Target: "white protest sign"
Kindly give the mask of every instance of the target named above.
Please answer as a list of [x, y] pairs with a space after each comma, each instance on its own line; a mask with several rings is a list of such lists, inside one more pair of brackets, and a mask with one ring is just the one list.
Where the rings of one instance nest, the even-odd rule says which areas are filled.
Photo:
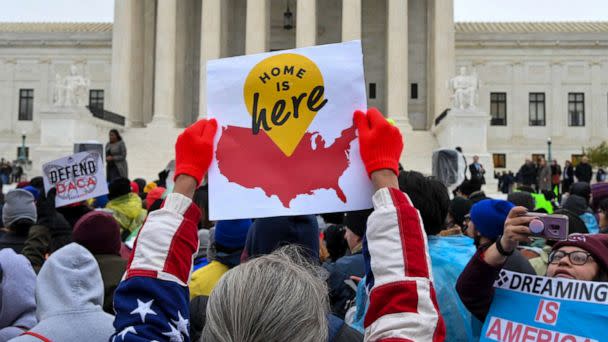
[[108, 194], [108, 189], [101, 154], [97, 152], [92, 152], [81, 152], [43, 164], [43, 177], [45, 189], [48, 192], [52, 187], [56, 188], [56, 207], [59, 207], [84, 200]]
[[354, 110], [367, 110], [362, 52], [360, 40], [343, 43], [319, 46], [208, 61], [207, 67], [207, 115], [217, 119], [219, 125], [215, 143], [214, 157], [209, 173], [210, 216], [211, 220], [310, 214], [347, 211], [371, 208], [372, 187], [360, 157], [356, 128], [353, 124]]

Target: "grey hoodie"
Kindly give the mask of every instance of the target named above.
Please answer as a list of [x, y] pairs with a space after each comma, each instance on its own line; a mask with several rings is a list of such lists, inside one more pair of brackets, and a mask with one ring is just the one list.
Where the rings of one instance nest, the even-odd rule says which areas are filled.
[[29, 262], [24, 256], [16, 254], [11, 248], [0, 249], [0, 268], [2, 272], [0, 286], [0, 341], [6, 341], [21, 334], [26, 330], [32, 328], [37, 322], [35, 315], [36, 308], [35, 297], [35, 292], [36, 276]]
[[[53, 341], [66, 341], [107, 342], [114, 332], [113, 323], [114, 317], [103, 312], [104, 287], [98, 264], [91, 253], [83, 247], [75, 243], [71, 243], [52, 254], [42, 267], [38, 276], [36, 287], [37, 308], [36, 313], [39, 322], [31, 331]], [[12, 340], [20, 342], [24, 341], [41, 342], [34, 336], [24, 335]]]

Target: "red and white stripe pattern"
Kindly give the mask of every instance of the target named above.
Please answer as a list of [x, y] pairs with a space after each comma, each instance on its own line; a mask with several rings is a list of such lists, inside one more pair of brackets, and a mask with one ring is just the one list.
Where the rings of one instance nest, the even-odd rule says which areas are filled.
[[371, 275], [373, 279], [373, 286], [369, 295], [370, 305], [365, 317], [365, 341], [381, 341], [385, 342], [408, 341], [445, 341], [445, 326], [438, 307], [432, 280], [431, 265], [426, 236], [420, 215], [407, 195], [396, 189], [383, 188], [377, 191], [373, 198], [374, 211], [368, 220], [366, 236], [370, 258]]
[[197, 231], [197, 225], [201, 214], [199, 208], [187, 197], [177, 193], [168, 195], [162, 208], [149, 214], [135, 241], [134, 250], [129, 261], [125, 279], [138, 276], [151, 277], [176, 282], [183, 286], [187, 286], [191, 271], [194, 254], [198, 249], [199, 243]]

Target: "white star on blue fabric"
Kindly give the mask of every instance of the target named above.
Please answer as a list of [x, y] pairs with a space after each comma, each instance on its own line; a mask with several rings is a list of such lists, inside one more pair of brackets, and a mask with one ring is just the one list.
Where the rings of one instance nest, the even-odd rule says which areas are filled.
[[182, 333], [187, 336], [189, 336], [189, 331], [188, 327], [189, 323], [189, 320], [182, 317], [181, 313], [182, 312], [178, 311], [178, 321], [172, 320], [171, 320], [176, 326], [178, 330]]
[[184, 339], [180, 331], [176, 329], [173, 325], [169, 324], [170, 331], [162, 333], [164, 335], [168, 337], [170, 342], [182, 342], [185, 340]]
[[124, 339], [127, 333], [131, 333], [137, 335], [137, 332], [134, 327], [130, 326], [124, 329], [114, 337], [114, 341], [116, 337], [116, 336], [120, 336], [120, 337], [124, 342]]
[[152, 306], [154, 301], [153, 299], [147, 302], [144, 302], [139, 299], [137, 299], [138, 307], [131, 312], [130, 314], [139, 314], [143, 323], [145, 323], [145, 318], [147, 314], [157, 315], [157, 313], [151, 309], [151, 305]]

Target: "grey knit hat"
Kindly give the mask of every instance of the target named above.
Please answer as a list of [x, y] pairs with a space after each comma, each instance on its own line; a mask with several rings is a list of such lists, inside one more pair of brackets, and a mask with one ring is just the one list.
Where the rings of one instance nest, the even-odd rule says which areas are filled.
[[37, 212], [34, 197], [30, 192], [22, 189], [16, 189], [8, 192], [5, 198], [5, 204], [2, 211], [2, 218], [4, 226], [9, 227], [15, 222], [20, 219], [28, 219], [34, 222], [37, 220]]

